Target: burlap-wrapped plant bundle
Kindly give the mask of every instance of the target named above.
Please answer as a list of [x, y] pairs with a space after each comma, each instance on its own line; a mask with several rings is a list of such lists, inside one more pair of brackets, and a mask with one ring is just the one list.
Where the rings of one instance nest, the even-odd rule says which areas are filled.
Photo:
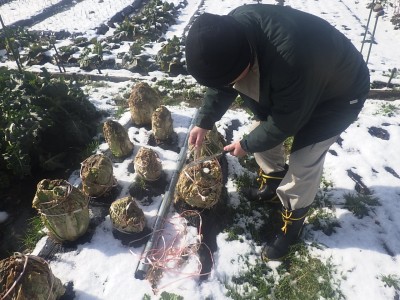
[[54, 276], [47, 262], [43, 259], [37, 256], [31, 255], [24, 255], [16, 252], [14, 255], [5, 259], [0, 261], [0, 298], [6, 300], [54, 300], [59, 298], [64, 295], [65, 289], [60, 281], [61, 280]]
[[161, 98], [158, 93], [145, 82], [140, 82], [135, 85], [132, 90], [128, 102], [131, 114], [131, 119], [134, 124], [140, 126], [151, 125], [152, 119], [151, 121], [152, 115], [155, 109], [160, 106], [161, 102]]
[[198, 208], [211, 208], [219, 201], [222, 192], [223, 180], [221, 167], [217, 159], [205, 161], [194, 165], [189, 164], [184, 167], [181, 172], [175, 189], [175, 202], [182, 200], [191, 206]]
[[172, 118], [171, 113], [165, 106], [160, 106], [160, 107], [156, 109], [153, 113], [152, 118], [152, 130], [156, 141], [165, 141], [171, 138], [173, 133], [173, 122]]
[[189, 147], [191, 159], [193, 160], [194, 158], [193, 156], [196, 154], [199, 156], [195, 157], [198, 158], [212, 155], [222, 151], [226, 143], [223, 137], [218, 131], [216, 127], [214, 125], [213, 129], [208, 131], [206, 135], [202, 144], [201, 148], [195, 153], [193, 144], [189, 146]]
[[119, 123], [115, 121], [111, 120], [107, 120], [103, 125], [103, 134], [113, 155], [120, 158], [125, 157], [131, 154], [134, 148], [134, 144], [130, 141], [127, 130]]
[[86, 233], [90, 221], [88, 205], [89, 201], [88, 197], [78, 189], [74, 187], [66, 180], [54, 180], [44, 179], [38, 183], [36, 193], [33, 200], [33, 207], [37, 209], [41, 216], [42, 222], [49, 231], [49, 235], [53, 238], [61, 242], [66, 241], [73, 241]]
[[86, 159], [81, 163], [80, 176], [82, 180], [82, 189], [85, 194], [92, 197], [99, 197], [103, 195], [109, 191], [113, 188], [115, 184], [115, 180], [113, 174], [113, 168], [111, 160], [106, 156], [102, 154], [94, 154]]
[[134, 167], [137, 174], [147, 181], [155, 181], [159, 179], [162, 173], [162, 165], [158, 155], [155, 151], [150, 148], [143, 147], [139, 149], [139, 150], [134, 160]]
[[141, 208], [137, 204], [134, 198], [130, 196], [116, 200], [112, 203], [109, 210], [110, 214], [110, 217], [113, 227], [119, 231], [127, 233], [135, 233], [143, 231], [146, 224], [146, 220], [143, 212]]

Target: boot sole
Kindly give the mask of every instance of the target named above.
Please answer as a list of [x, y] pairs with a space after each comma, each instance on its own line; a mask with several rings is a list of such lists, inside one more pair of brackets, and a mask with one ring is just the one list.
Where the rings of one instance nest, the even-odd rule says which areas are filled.
[[272, 259], [267, 257], [266, 256], [262, 250], [261, 254], [261, 258], [264, 263], [267, 263], [271, 261], [280, 261], [282, 262], [286, 258], [288, 254], [284, 255], [281, 257]]

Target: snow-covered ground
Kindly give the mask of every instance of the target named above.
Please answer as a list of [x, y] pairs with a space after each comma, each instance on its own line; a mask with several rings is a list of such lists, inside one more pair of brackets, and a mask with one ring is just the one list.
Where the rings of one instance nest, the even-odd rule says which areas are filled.
[[[400, 291], [386, 285], [380, 278], [385, 275], [400, 275], [400, 177], [400, 159], [398, 155], [400, 144], [400, 99], [390, 102], [380, 100], [368, 99], [359, 119], [341, 135], [342, 141], [333, 145], [326, 158], [324, 180], [331, 182], [334, 187], [328, 192], [334, 208], [333, 213], [340, 225], [330, 237], [319, 230], [312, 230], [310, 225], [306, 227], [304, 238], [307, 244], [316, 243], [322, 247], [313, 248], [312, 254], [324, 261], [330, 259], [335, 266], [343, 295], [348, 299], [398, 299]], [[113, 236], [109, 216], [97, 227], [90, 242], [79, 245], [76, 250], [57, 254], [50, 263], [53, 273], [64, 283], [72, 282], [76, 299], [143, 299], [144, 294], [153, 295], [153, 290], [148, 280], [135, 279], [134, 272], [142, 257], [143, 246], [136, 248], [124, 245]], [[194, 252], [182, 265], [165, 271], [158, 285], [156, 300], [162, 291], [174, 293], [188, 299], [227, 299], [225, 284], [248, 267], [239, 257], [247, 256], [253, 263], [260, 254], [261, 248], [248, 239], [227, 241], [227, 233], [220, 233], [217, 237], [217, 250], [213, 253], [214, 265], [207, 280], [199, 281], [198, 256]], [[94, 29], [133, 1], [84, 0], [75, 2], [70, 8], [34, 25], [32, 29], [89, 33], [92, 37]], [[340, 0], [323, 1], [287, 0], [285, 4], [311, 13], [324, 18], [340, 30], [360, 49], [369, 12], [366, 8], [368, 1]], [[369, 63], [372, 80], [388, 81], [389, 69], [400, 68], [400, 31], [393, 30], [389, 10], [384, 17], [379, 17], [375, 34], [376, 43], [372, 47]], [[196, 11], [223, 14], [240, 5], [254, 3], [256, 1], [223, 0], [188, 0], [187, 6], [182, 10], [177, 23], [166, 32], [166, 37], [182, 36], [189, 21]], [[348, 170], [355, 172], [379, 200], [381, 205], [373, 208], [369, 215], [359, 219], [344, 207], [344, 194], [354, 192], [355, 182], [348, 176]], [[119, 197], [127, 196], [129, 185], [134, 181], [136, 174], [128, 172], [128, 166], [141, 146], [147, 146], [149, 134], [144, 128], [136, 128], [129, 123], [129, 113], [125, 113], [119, 120], [128, 130], [131, 140], [135, 140], [135, 150], [132, 156], [120, 163], [114, 163], [114, 175], [122, 189]], [[15, 0], [0, 6], [0, 12], [6, 25], [36, 15], [45, 8], [56, 4], [60, 1]], [[175, 250], [198, 243], [200, 238], [194, 228], [185, 226], [183, 218], [171, 209], [163, 233], [167, 242], [178, 236], [178, 243], [173, 245]], [[91, 99], [99, 109], [113, 110], [112, 100], [121, 87], [132, 87], [131, 81], [116, 83], [108, 82], [105, 87], [88, 88]], [[195, 109], [182, 106], [168, 106], [172, 113], [174, 122], [174, 130], [179, 135], [179, 146], [183, 146]], [[246, 131], [251, 119], [244, 111], [229, 111], [217, 125], [220, 132], [224, 135], [227, 126], [237, 119], [241, 125], [234, 133], [233, 139], [239, 139]], [[235, 157], [227, 155], [229, 169], [227, 187], [229, 198], [228, 205], [236, 206], [240, 201], [233, 179], [233, 175], [242, 173], [242, 168]], [[163, 163], [163, 170], [170, 178], [177, 166], [178, 154], [154, 146]], [[158, 207], [163, 199], [162, 195], [153, 198], [153, 204], [143, 207], [149, 228], [154, 223]], [[158, 71], [145, 78], [127, 71], [109, 70], [116, 74], [145, 80], [164, 75]], [[373, 127], [384, 129], [391, 136], [387, 141], [370, 134]], [[383, 104], [397, 107], [390, 116], [383, 113]], [[43, 237], [33, 253], [38, 254], [47, 240]], [[155, 44], [147, 50], [153, 55], [160, 48], [160, 44]], [[376, 19], [373, 14], [369, 28], [371, 33]], [[7, 218], [7, 212], [0, 212], [0, 222]], [[70, 181], [76, 184], [79, 180], [74, 173]], [[366, 57], [369, 44], [365, 44], [363, 53]], [[107, 144], [101, 144], [98, 151], [107, 149]], [[399, 75], [391, 83], [400, 83]], [[270, 267], [276, 268], [278, 263], [270, 263]], [[261, 1], [273, 5], [275, 1]]]

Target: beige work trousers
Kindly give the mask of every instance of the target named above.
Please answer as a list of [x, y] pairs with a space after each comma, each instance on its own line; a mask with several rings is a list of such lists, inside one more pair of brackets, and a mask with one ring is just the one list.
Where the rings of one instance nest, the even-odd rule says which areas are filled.
[[[338, 139], [338, 135], [323, 141], [313, 144], [300, 149], [290, 154], [288, 161], [289, 168], [286, 174], [277, 190], [277, 194], [285, 208], [292, 210], [306, 207], [312, 204], [319, 188], [322, 175], [324, 162], [326, 154], [330, 147]], [[254, 153], [255, 160], [262, 170], [267, 174], [273, 172], [284, 171], [285, 161], [283, 143], [274, 148], [263, 152]]]

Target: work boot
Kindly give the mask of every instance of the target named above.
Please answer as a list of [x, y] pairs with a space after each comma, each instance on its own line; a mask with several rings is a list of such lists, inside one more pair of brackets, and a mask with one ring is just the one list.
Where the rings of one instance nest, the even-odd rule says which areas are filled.
[[268, 174], [264, 173], [260, 167], [260, 170], [257, 179], [257, 181], [260, 185], [259, 189], [255, 188], [243, 188], [241, 192], [242, 192], [245, 197], [251, 201], [260, 201], [265, 202], [269, 204], [276, 205], [280, 205], [281, 202], [276, 193], [276, 191], [285, 175], [286, 175], [288, 166], [286, 164], [285, 170], [277, 172], [273, 172]]
[[282, 216], [283, 226], [280, 233], [274, 238], [272, 242], [264, 246], [262, 250], [262, 258], [265, 262], [272, 260], [280, 260], [288, 254], [291, 246], [297, 242], [302, 230], [305, 218], [309, 209], [309, 205], [308, 207], [298, 209], [290, 211], [283, 207]]

